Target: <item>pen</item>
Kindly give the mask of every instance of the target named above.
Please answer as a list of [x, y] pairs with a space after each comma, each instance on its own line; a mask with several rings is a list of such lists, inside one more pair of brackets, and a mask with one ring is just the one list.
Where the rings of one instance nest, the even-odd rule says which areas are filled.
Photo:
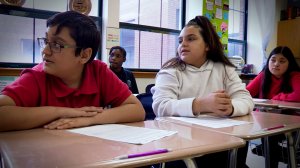
[[155, 150], [147, 152], [139, 153], [135, 154], [123, 155], [117, 157], [114, 159], [122, 159], [133, 158], [146, 156], [158, 154], [170, 152], [170, 150], [166, 149], [158, 149], [156, 150]]
[[286, 126], [284, 125], [280, 125], [276, 126], [262, 129], [265, 131], [274, 130], [275, 129], [284, 128]]

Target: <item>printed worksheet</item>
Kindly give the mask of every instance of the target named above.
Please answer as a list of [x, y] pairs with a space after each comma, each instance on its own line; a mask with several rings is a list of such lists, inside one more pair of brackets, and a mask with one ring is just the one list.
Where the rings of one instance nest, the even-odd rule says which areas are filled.
[[237, 125], [248, 124], [252, 122], [242, 121], [240, 121], [232, 119], [227, 118], [219, 117], [208, 115], [200, 115], [197, 117], [192, 118], [190, 117], [169, 117], [176, 120], [179, 120], [185, 122], [199, 125], [207, 127], [216, 128], [220, 128], [233, 126]]
[[119, 124], [107, 124], [105, 125], [99, 125], [87, 127], [68, 130], [70, 132], [101, 138], [109, 140], [117, 141], [134, 144], [145, 144], [149, 142], [157, 140], [178, 133], [175, 131], [170, 131], [155, 129], [146, 128], [130, 126]]

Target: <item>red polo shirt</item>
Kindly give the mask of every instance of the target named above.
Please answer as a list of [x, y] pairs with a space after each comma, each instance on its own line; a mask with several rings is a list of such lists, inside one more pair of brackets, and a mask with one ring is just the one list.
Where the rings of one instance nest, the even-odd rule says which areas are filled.
[[43, 70], [43, 63], [41, 63], [31, 69], [25, 69], [17, 80], [3, 89], [2, 94], [10, 97], [13, 99], [17, 106], [31, 107], [44, 106], [77, 107], [89, 106], [104, 107], [110, 105], [113, 107], [118, 106], [128, 98], [131, 94], [131, 93], [126, 84], [119, 80], [117, 76], [108, 68], [106, 64], [98, 60], [94, 60], [93, 62], [87, 64], [83, 73], [83, 80], [81, 85], [78, 89], [70, 88], [64, 84], [60, 78], [47, 74]]

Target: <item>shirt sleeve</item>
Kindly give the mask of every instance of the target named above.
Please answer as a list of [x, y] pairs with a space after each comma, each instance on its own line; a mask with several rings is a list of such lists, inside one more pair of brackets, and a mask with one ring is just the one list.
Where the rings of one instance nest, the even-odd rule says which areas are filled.
[[300, 73], [296, 72], [298, 73], [293, 73], [291, 76], [290, 83], [293, 91], [290, 93], [284, 93], [282, 92], [278, 94], [271, 99], [275, 100], [288, 101], [296, 102], [300, 102], [300, 84], [299, 86], [300, 80]]
[[176, 74], [176, 70], [172, 69], [164, 69], [166, 70], [162, 70], [157, 74], [156, 79], [155, 85], [156, 86], [152, 87], [151, 91], [153, 95], [153, 105], [152, 103], [153, 110], [157, 117], [170, 116], [187, 116], [191, 117], [194, 116], [192, 110], [192, 103], [195, 98], [190, 98], [178, 99], [179, 87], [179, 82], [178, 78]]
[[225, 86], [226, 92], [230, 95], [232, 102], [232, 104], [234, 108], [233, 114], [231, 115], [232, 117], [246, 115], [252, 111], [253, 111], [254, 105], [251, 95], [245, 87], [245, 85], [241, 80], [234, 68], [228, 67], [226, 70], [228, 76], [229, 77], [224, 79], [226, 79], [225, 82], [226, 88]]
[[39, 86], [36, 78], [34, 74], [31, 71], [33, 70], [29, 70], [25, 69], [21, 74], [20, 77], [16, 79], [13, 83], [7, 86], [3, 89], [2, 94], [8, 96], [13, 99], [15, 103], [17, 106], [30, 107], [35, 107], [39, 101]]
[[246, 88], [250, 93], [252, 97], [256, 98], [260, 97], [259, 96], [260, 91], [263, 74], [264, 73], [259, 73], [261, 74], [257, 74], [259, 75], [257, 76], [248, 84]]

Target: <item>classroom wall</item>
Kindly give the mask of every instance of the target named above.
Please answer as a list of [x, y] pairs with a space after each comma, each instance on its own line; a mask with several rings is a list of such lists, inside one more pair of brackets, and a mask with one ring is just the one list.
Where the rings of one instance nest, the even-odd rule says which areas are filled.
[[[259, 16], [257, 14], [255, 7], [255, 1], [251, 0], [249, 0], [248, 3], [248, 32], [247, 36], [248, 40], [247, 63], [252, 64], [254, 64], [254, 73], [258, 73], [262, 70], [263, 66], [262, 45], [261, 47], [262, 39], [260, 36], [260, 31], [257, 22]], [[275, 28], [273, 34], [269, 43], [266, 50], [268, 57], [268, 55], [271, 51], [271, 50], [277, 46], [277, 26], [278, 22], [280, 19], [280, 12], [281, 10], [286, 8], [287, 1], [285, 0], [276, 0], [275, 18], [275, 22], [274, 25], [269, 25], [274, 27]]]
[[[255, 1], [249, 0], [248, 3], [248, 32], [247, 36], [248, 40], [247, 63], [254, 64], [254, 73], [259, 73], [263, 66], [262, 46], [260, 45], [262, 42], [262, 38], [260, 37], [259, 28], [257, 22], [258, 16], [255, 7]], [[106, 29], [108, 27], [118, 27], [119, 17], [118, 19], [119, 13], [119, 0], [104, 0], [104, 11], [103, 38], [105, 39]], [[276, 19], [274, 27], [275, 27], [274, 33], [269, 44], [267, 48], [267, 55], [277, 44], [277, 24], [279, 20], [280, 14], [280, 10], [285, 8], [286, 4], [285, 0], [276, 0], [276, 15], [275, 19]], [[196, 15], [202, 14], [202, 6], [203, 0], [187, 0], [187, 5], [186, 21], [190, 20]], [[144, 92], [145, 88], [148, 84], [155, 83], [155, 79], [151, 78], [136, 78], [137, 82], [140, 93]], [[104, 41], [102, 51], [102, 60], [108, 64], [108, 50], [106, 49], [105, 40], [102, 41]]]
[[247, 30], [248, 28], [247, 41], [248, 41], [247, 48], [248, 46], [247, 55], [247, 63], [255, 65], [254, 66], [253, 72], [256, 73], [257, 73], [261, 70], [262, 66], [263, 57], [262, 56], [262, 47], [261, 45], [262, 39], [260, 36], [258, 23], [257, 25], [258, 16], [255, 7], [254, 1], [250, 0], [248, 2], [248, 25]]
[[[102, 51], [101, 55], [102, 57], [102, 61], [108, 64], [109, 66], [109, 53], [109, 48], [107, 48], [106, 39], [106, 32], [107, 28], [119, 28], [119, 18], [120, 0], [104, 0], [103, 3], [104, 8], [103, 11], [103, 30], [102, 35], [103, 35], [102, 39], [103, 39]], [[145, 87], [149, 84], [155, 83], [155, 82], [154, 78], [136, 78], [136, 80], [140, 94], [145, 92]]]

